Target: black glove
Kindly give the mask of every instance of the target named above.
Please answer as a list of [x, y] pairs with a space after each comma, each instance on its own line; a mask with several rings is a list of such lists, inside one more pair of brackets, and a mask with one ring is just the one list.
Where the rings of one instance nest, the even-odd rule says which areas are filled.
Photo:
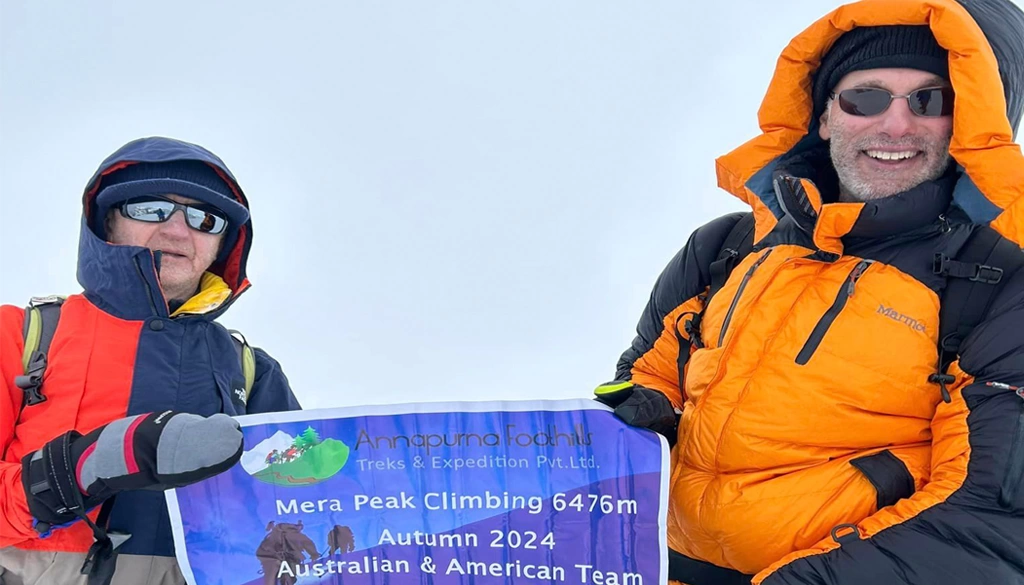
[[679, 415], [667, 397], [659, 392], [628, 382], [610, 382], [602, 385], [595, 389], [595, 399], [613, 408], [615, 415], [629, 425], [649, 429], [666, 437], [671, 445], [676, 443]]
[[86, 512], [121, 490], [164, 490], [197, 482], [227, 470], [240, 459], [244, 446], [238, 422], [226, 415], [219, 414], [206, 418], [197, 415], [167, 411], [118, 419], [85, 435], [70, 431], [48, 443], [41, 449], [24, 457], [22, 479], [30, 512], [37, 521], [36, 530], [44, 535], [53, 526], [62, 525], [83, 517]]

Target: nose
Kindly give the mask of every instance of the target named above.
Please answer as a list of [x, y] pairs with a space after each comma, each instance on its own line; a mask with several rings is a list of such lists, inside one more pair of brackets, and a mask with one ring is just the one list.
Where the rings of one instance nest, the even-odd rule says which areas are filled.
[[892, 138], [899, 138], [912, 133], [916, 123], [916, 115], [910, 110], [908, 102], [905, 98], [895, 98], [887, 110], [881, 114], [880, 126], [880, 130]]
[[168, 219], [168, 220], [160, 224], [161, 228], [161, 233], [177, 237], [187, 237], [189, 229], [185, 219], [184, 211], [180, 210], [175, 210]]

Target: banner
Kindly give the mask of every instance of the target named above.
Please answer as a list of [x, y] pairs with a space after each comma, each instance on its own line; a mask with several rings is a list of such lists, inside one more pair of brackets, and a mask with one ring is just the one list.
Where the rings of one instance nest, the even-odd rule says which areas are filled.
[[347, 585], [555, 583], [607, 585], [662, 585], [667, 583], [666, 521], [668, 480], [668, 446], [658, 434], [625, 425], [601, 404], [585, 399], [552, 401], [433, 403], [290, 412], [238, 417], [245, 437], [245, 451], [239, 464], [215, 478], [167, 492], [178, 560], [187, 581], [194, 585], [250, 585], [306, 583], [343, 583]]

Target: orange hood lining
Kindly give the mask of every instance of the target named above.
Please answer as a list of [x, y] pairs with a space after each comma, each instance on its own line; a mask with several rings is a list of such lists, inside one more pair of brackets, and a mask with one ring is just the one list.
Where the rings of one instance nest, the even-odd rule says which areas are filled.
[[[1024, 246], [1024, 158], [1018, 145], [1014, 143], [996, 58], [983, 32], [967, 11], [954, 0], [862, 0], [838, 8], [817, 21], [794, 38], [781, 54], [773, 77], [758, 113], [759, 124], [763, 133], [716, 160], [718, 185], [752, 206], [757, 220], [756, 238], [760, 239], [774, 227], [778, 218], [761, 198], [774, 196], [762, 187], [756, 193], [749, 184], [752, 178], [792, 149], [809, 134], [813, 109], [811, 93], [813, 76], [822, 58], [841, 35], [856, 27], [891, 25], [929, 25], [938, 43], [948, 50], [950, 79], [957, 96], [953, 117], [953, 135], [949, 150], [972, 184], [954, 195], [976, 222], [990, 225], [1006, 237]], [[981, 201], [961, 201], [961, 197], [985, 199]]]

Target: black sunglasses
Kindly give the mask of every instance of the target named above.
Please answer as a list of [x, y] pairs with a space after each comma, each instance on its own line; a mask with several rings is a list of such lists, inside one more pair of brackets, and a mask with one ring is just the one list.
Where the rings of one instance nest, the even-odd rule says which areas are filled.
[[226, 215], [218, 209], [200, 204], [181, 204], [162, 197], [151, 196], [131, 198], [120, 205], [120, 215], [133, 220], [152, 223], [161, 223], [167, 221], [176, 211], [182, 210], [187, 224], [190, 228], [200, 232], [217, 235], [224, 231], [228, 223]]
[[855, 88], [831, 93], [830, 97], [837, 100], [841, 109], [848, 114], [858, 116], [872, 116], [880, 114], [886, 111], [894, 99], [907, 99], [910, 110], [917, 116], [928, 117], [937, 117], [951, 115], [953, 111], [954, 95], [952, 88], [946, 87], [921, 88], [906, 95], [896, 95], [886, 90], [877, 88]]

